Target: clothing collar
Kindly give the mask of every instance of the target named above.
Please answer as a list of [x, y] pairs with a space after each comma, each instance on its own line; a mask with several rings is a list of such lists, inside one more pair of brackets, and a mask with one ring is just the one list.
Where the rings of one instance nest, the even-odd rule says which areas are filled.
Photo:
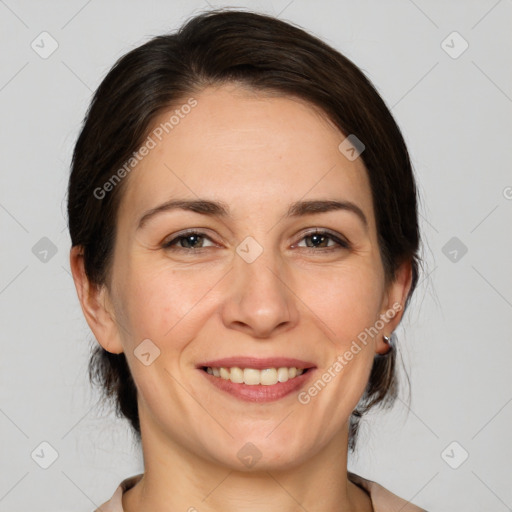
[[[347, 475], [349, 480], [369, 494], [375, 512], [426, 512], [425, 510], [418, 507], [392, 493], [377, 483], [350, 472]], [[124, 512], [122, 504], [122, 496], [124, 492], [135, 486], [141, 479], [144, 474], [138, 474], [123, 480], [116, 490], [111, 499], [98, 508], [95, 512]]]

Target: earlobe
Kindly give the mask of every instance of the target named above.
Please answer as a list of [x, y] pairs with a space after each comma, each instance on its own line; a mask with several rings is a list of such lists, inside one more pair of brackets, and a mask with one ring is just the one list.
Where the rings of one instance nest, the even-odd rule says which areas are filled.
[[99, 285], [90, 282], [86, 274], [84, 266], [83, 252], [81, 246], [73, 246], [70, 252], [70, 266], [77, 293], [84, 316], [96, 339], [103, 348], [109, 352], [117, 354], [123, 352], [123, 347], [120, 339], [118, 327], [114, 317], [107, 307], [108, 299], [108, 289], [103, 285]]

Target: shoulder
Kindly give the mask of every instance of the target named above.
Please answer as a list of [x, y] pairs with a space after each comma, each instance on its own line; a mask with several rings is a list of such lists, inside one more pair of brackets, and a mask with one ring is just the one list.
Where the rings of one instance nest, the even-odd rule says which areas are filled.
[[142, 478], [143, 474], [138, 474], [125, 479], [119, 485], [111, 498], [93, 512], [123, 512], [122, 500], [122, 496], [124, 492], [131, 488]]
[[397, 496], [377, 483], [350, 472], [348, 472], [348, 477], [350, 481], [367, 491], [370, 496], [375, 512], [428, 512], [423, 509], [414, 505], [408, 501]]

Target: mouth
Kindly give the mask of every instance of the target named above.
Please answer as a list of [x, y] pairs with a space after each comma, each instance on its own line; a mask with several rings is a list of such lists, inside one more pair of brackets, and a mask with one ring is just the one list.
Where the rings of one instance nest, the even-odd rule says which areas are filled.
[[285, 367], [267, 368], [261, 370], [256, 368], [224, 367], [217, 367], [203, 366], [202, 370], [215, 377], [230, 381], [236, 384], [243, 384], [251, 386], [257, 385], [270, 386], [278, 383], [283, 383], [295, 378], [307, 372], [310, 368]]
[[233, 357], [218, 360], [204, 362], [197, 366], [209, 383], [221, 390], [239, 399], [254, 402], [268, 402], [280, 399], [296, 391], [308, 381], [316, 366], [309, 362], [291, 358], [272, 358], [262, 359], [242, 357]]

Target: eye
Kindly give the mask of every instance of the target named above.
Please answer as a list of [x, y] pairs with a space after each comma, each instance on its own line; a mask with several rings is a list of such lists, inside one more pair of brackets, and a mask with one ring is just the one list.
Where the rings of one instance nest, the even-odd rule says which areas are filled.
[[[169, 240], [165, 242], [162, 246], [165, 249], [175, 250], [196, 249], [200, 249], [205, 248], [209, 246], [215, 246], [216, 244], [212, 242], [210, 238], [201, 232], [193, 231], [188, 231], [188, 232], [180, 234]], [[209, 245], [205, 245], [206, 241], [210, 241]]]
[[318, 248], [321, 249], [335, 250], [341, 248], [349, 249], [350, 247], [349, 242], [334, 234], [326, 230], [317, 229], [305, 234], [301, 240], [305, 240], [305, 245], [300, 242], [294, 246], [303, 247], [314, 250]]

